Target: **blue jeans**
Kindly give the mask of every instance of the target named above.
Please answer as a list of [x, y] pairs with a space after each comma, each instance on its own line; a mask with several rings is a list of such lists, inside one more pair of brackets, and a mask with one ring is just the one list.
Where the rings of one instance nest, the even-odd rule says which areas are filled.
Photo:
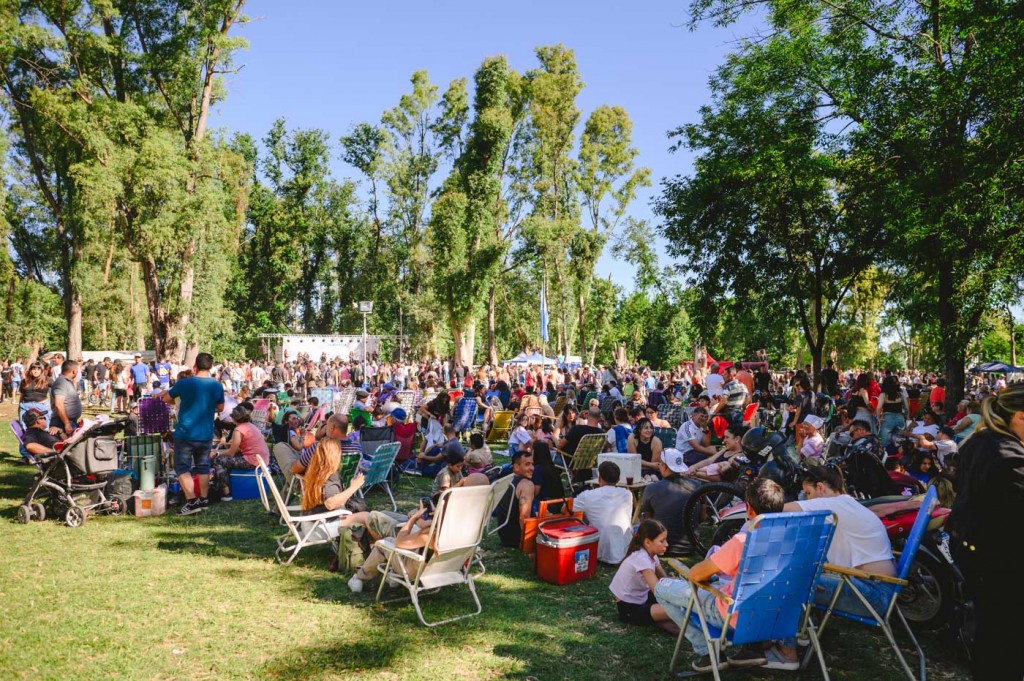
[[22, 400], [19, 405], [19, 420], [24, 426], [24, 414], [29, 409], [36, 409], [42, 412], [45, 420], [48, 424], [51, 416], [51, 409], [49, 401], [43, 402], [29, 402]]
[[[880, 616], [884, 618], [892, 596], [892, 587], [869, 580], [864, 580], [857, 578], [850, 578], [852, 582]], [[845, 586], [842, 591], [835, 605], [836, 610], [866, 618], [873, 619], [871, 615], [851, 588]], [[840, 583], [840, 577], [830, 574], [821, 574], [815, 588], [814, 603], [823, 607], [827, 607]]]
[[894, 433], [902, 432], [906, 425], [906, 419], [902, 414], [892, 413], [882, 413], [880, 424], [879, 440], [883, 448], [888, 445], [891, 437]]
[[[681, 628], [685, 628], [685, 636], [698, 656], [703, 656], [709, 653], [708, 645], [700, 625], [690, 622], [688, 626], [684, 619], [692, 591], [691, 583], [682, 579], [661, 578], [655, 588], [654, 593], [657, 600], [672, 620]], [[697, 589], [697, 599], [700, 603], [709, 627], [722, 627], [724, 622], [717, 608], [715, 596], [709, 592]]]
[[184, 475], [194, 471], [200, 475], [209, 475], [211, 469], [210, 462], [210, 453], [213, 441], [175, 440], [174, 445], [174, 468], [176, 476]]

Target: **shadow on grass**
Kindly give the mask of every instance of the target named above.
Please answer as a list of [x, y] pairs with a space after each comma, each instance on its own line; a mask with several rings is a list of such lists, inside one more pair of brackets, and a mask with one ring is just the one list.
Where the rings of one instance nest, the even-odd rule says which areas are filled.
[[397, 657], [412, 646], [415, 632], [391, 628], [356, 641], [340, 639], [296, 648], [263, 666], [258, 676], [262, 678], [272, 678], [287, 681], [296, 680], [336, 678], [344, 672], [354, 672], [370, 670], [382, 670], [392, 667]]

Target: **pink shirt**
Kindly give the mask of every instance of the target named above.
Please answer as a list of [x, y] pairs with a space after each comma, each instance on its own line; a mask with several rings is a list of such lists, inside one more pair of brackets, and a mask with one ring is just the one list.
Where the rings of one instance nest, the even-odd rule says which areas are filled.
[[235, 431], [241, 434], [241, 441], [239, 449], [241, 454], [249, 464], [256, 467], [258, 458], [263, 460], [265, 464], [269, 464], [269, 450], [267, 444], [263, 435], [259, 428], [250, 422], [237, 425]]
[[647, 601], [650, 590], [647, 582], [641, 573], [645, 570], [656, 571], [657, 559], [642, 548], [628, 555], [620, 565], [609, 587], [614, 596], [621, 601], [637, 605], [642, 605]]

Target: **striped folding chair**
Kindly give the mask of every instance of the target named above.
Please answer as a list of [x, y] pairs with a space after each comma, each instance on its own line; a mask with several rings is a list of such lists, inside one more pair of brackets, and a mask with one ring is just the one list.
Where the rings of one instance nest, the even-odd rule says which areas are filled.
[[487, 443], [498, 443], [507, 442], [508, 436], [511, 430], [514, 416], [514, 412], [507, 410], [494, 412], [492, 425], [487, 437]]
[[453, 418], [453, 426], [457, 434], [461, 434], [472, 430], [475, 424], [478, 405], [475, 397], [464, 397], [457, 403]]
[[413, 417], [417, 394], [416, 391], [408, 390], [403, 390], [396, 393], [400, 400], [401, 407], [406, 413], [409, 418]]
[[683, 412], [682, 405], [669, 403], [664, 403], [658, 406], [658, 416], [663, 419], [668, 421], [672, 427], [677, 429], [681, 426], [683, 418]]
[[667, 428], [661, 427], [659, 428], [654, 428], [654, 436], [658, 438], [662, 443], [664, 450], [676, 447], [677, 430], [672, 428]]
[[607, 443], [603, 434], [587, 434], [581, 439], [574, 454], [570, 455], [560, 450], [556, 450], [560, 456], [563, 471], [567, 478], [570, 489], [575, 493], [574, 478], [576, 473], [590, 470], [597, 466], [598, 455], [603, 452]]
[[[670, 673], [674, 670], [687, 627], [697, 626], [707, 642], [714, 678], [720, 680], [719, 669], [724, 647], [792, 638], [806, 629], [826, 680], [829, 675], [810, 613], [816, 581], [821, 573], [837, 521], [834, 512], [821, 511], [760, 515], [750, 521], [732, 594], [727, 595], [708, 583], [692, 581], [687, 566], [672, 558], [668, 562], [691, 586], [689, 602], [680, 624], [680, 631], [670, 665]], [[709, 624], [698, 595], [698, 590], [709, 591], [728, 605], [726, 625], [719, 628]]]
[[381, 445], [377, 448], [366, 472], [363, 485], [359, 492], [361, 498], [372, 488], [376, 486], [382, 487], [390, 498], [394, 511], [397, 511], [397, 507], [390, 484], [390, 472], [401, 445], [396, 441]]

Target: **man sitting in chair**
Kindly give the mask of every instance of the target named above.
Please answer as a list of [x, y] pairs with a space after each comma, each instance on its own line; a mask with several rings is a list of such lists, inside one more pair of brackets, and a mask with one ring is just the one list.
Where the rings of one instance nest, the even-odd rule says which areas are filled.
[[[425, 548], [429, 539], [431, 525], [434, 520], [430, 509], [422, 506], [415, 512], [409, 516], [405, 524], [395, 536], [394, 543], [397, 548], [414, 551], [418, 551]], [[358, 593], [363, 590], [364, 584], [375, 579], [379, 574], [378, 566], [386, 564], [388, 559], [387, 554], [375, 545], [369, 555], [363, 563], [349, 580], [348, 585], [351, 591]], [[410, 560], [406, 565], [411, 574], [416, 569], [416, 563], [408, 558], [402, 560]]]
[[61, 441], [62, 429], [57, 426], [47, 428], [45, 414], [40, 410], [32, 408], [25, 411], [22, 419], [26, 428], [22, 437], [25, 449], [34, 456], [52, 453], [56, 444]]
[[525, 520], [533, 516], [534, 501], [537, 495], [537, 487], [533, 482], [534, 464], [532, 452], [528, 450], [519, 450], [513, 455], [512, 462], [513, 479], [510, 489], [496, 507], [493, 515], [500, 520], [510, 516], [509, 506], [512, 505], [513, 517], [497, 532], [504, 547], [516, 548], [520, 546]]
[[[730, 578], [728, 583], [720, 587], [720, 592], [731, 597], [733, 590], [732, 578], [737, 575], [747, 533], [741, 530], [707, 558], [690, 568], [689, 577], [695, 582], [706, 582], [718, 574]], [[757, 478], [750, 483], [745, 492], [748, 520], [760, 514], [782, 512], [785, 502], [785, 493], [775, 481], [765, 478]], [[654, 590], [655, 597], [675, 623], [681, 628], [685, 626], [684, 617], [691, 597], [692, 587], [688, 580], [664, 578], [659, 581]], [[745, 647], [738, 649], [724, 661], [719, 661], [719, 669], [758, 666], [774, 669], [794, 670], [799, 668], [799, 663], [780, 660], [777, 656], [768, 657], [756, 648]], [[706, 639], [700, 625], [690, 622], [685, 629], [685, 635], [698, 657], [691, 666], [696, 672], [707, 672], [713, 670]], [[722, 628], [730, 605], [709, 591], [697, 590], [697, 597], [709, 627]], [[735, 625], [735, 614], [729, 625]]]

